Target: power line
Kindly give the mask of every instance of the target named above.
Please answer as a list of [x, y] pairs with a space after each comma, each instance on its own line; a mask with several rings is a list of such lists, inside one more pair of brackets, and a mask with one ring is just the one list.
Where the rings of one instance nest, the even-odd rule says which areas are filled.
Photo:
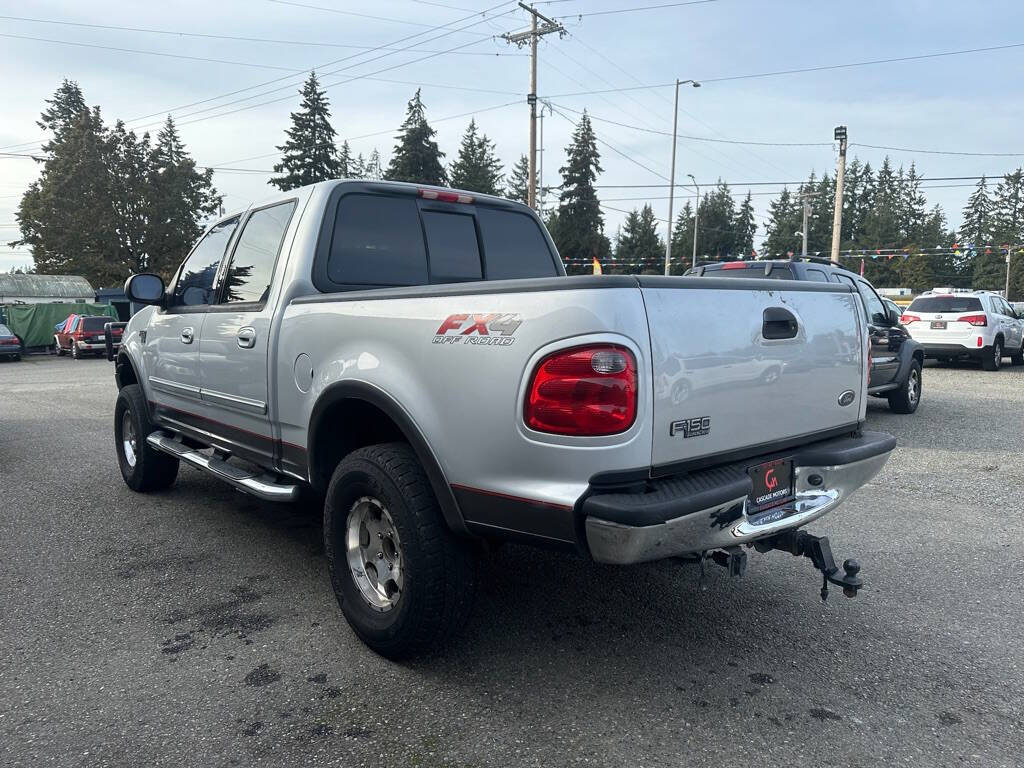
[[[367, 50], [378, 50], [372, 46], [314, 41], [301, 41], [284, 39], [223, 35], [182, 31], [100, 24], [0, 15], [0, 19], [14, 21], [128, 32], [155, 34], [177, 37], [184, 37], [284, 45]], [[496, 52], [463, 52], [459, 55], [481, 56], [524, 57], [522, 53]], [[436, 51], [421, 50], [417, 52], [432, 53]], [[454, 6], [441, 6], [454, 8]]]
[[1024, 153], [1006, 153], [984, 152], [954, 151], [946, 151], [918, 149], [850, 142], [850, 146], [856, 146], [875, 149], [920, 154], [955, 156], [984, 157], [1024, 157]]
[[[819, 66], [710, 78], [694, 78], [703, 84], [779, 76], [784, 75], [824, 71], [927, 59], [1013, 49], [1024, 47], [1024, 43], [1002, 45], [916, 55]], [[668, 82], [642, 85], [611, 89], [588, 91], [560, 94], [548, 94], [546, 98], [563, 98], [590, 95], [601, 93], [618, 93], [626, 91], [643, 90], [674, 87], [674, 82]]]
[[[358, 12], [297, 2], [290, 0], [266, 0], [275, 4], [302, 8], [321, 11], [373, 20], [431, 28], [436, 28], [435, 26], [427, 23], [413, 21], [406, 19], [379, 16]], [[484, 34], [482, 33], [466, 33], [469, 34]]]
[[582, 18], [592, 16], [599, 16], [662, 9], [718, 2], [715, 0], [689, 0], [686, 2], [678, 2], [656, 5], [606, 10], [573, 14], [556, 17], [561, 19]]
[[[323, 69], [382, 49], [386, 47], [390, 48], [422, 36], [432, 31], [443, 29], [479, 16], [485, 17], [463, 28], [467, 28], [489, 20], [487, 14], [501, 7], [509, 4], [510, 0], [503, 1], [487, 8], [456, 20], [439, 25], [425, 31], [415, 33], [379, 46], [375, 46], [367, 51], [346, 56], [303, 71], [303, 74], [310, 73], [317, 69]], [[295, 78], [294, 74], [276, 78], [233, 91], [146, 115], [129, 119], [126, 123], [136, 123], [154, 117], [208, 103], [284, 81], [289, 81]], [[294, 87], [295, 83], [275, 89], [217, 106], [210, 107], [191, 114], [198, 114], [203, 111], [207, 111], [243, 101]], [[334, 74], [345, 69], [374, 61], [396, 52], [407, 50], [423, 43], [422, 39], [397, 51], [392, 50], [382, 56], [356, 63], [344, 68], [326, 73]], [[0, 147], [0, 150], [39, 143], [38, 142], [23, 142], [19, 144]], [[440, 39], [460, 30], [450, 30], [430, 40]], [[502, 13], [497, 16], [503, 16], [513, 12], [514, 9]], [[415, 63], [422, 59], [418, 59], [405, 64]], [[370, 74], [378, 74], [386, 70], [381, 70]], [[451, 49], [441, 53], [452, 53]]]
[[[668, 181], [668, 178], [659, 172], [645, 165], [608, 142], [598, 137], [595, 132], [594, 137], [596, 141], [607, 147], [628, 161], [656, 176]], [[576, 128], [577, 123], [557, 108], [552, 107], [553, 112], [566, 120]]]

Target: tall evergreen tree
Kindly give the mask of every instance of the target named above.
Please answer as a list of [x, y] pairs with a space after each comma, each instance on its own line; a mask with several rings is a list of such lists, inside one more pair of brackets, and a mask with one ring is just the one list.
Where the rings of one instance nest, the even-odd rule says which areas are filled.
[[513, 167], [508, 182], [505, 194], [507, 198], [526, 204], [528, 203], [529, 170], [529, 163], [528, 158], [524, 153]]
[[408, 104], [406, 117], [396, 138], [396, 146], [386, 173], [388, 180], [443, 186], [447, 182], [442, 162], [444, 155], [439, 149], [434, 137], [436, 132], [427, 122], [419, 88]]
[[690, 267], [693, 250], [694, 211], [693, 205], [687, 201], [677, 216], [671, 235], [672, 239], [672, 263], [670, 267], [672, 274], [682, 274]]
[[281, 161], [273, 166], [277, 175], [268, 182], [282, 191], [343, 176], [335, 140], [336, 133], [330, 122], [330, 109], [325, 90], [321, 89], [316, 74], [312, 72], [300, 91], [302, 98], [299, 111], [291, 113], [291, 127], [285, 130], [287, 138], [285, 143], [276, 148], [283, 153]]
[[77, 82], [65, 78], [51, 99], [46, 100], [47, 107], [42, 113], [37, 125], [44, 130], [50, 131], [53, 135], [42, 147], [43, 153], [49, 153], [53, 151], [56, 145], [64, 139], [65, 135], [78, 118], [82, 111], [87, 109], [83, 94]]
[[125, 274], [145, 271], [149, 268], [148, 239], [151, 195], [149, 170], [152, 150], [149, 133], [145, 133], [140, 140], [133, 132], [126, 130], [122, 121], [118, 121], [108, 136], [108, 164], [111, 180], [111, 197], [119, 235], [119, 252], [111, 255], [113, 273], [111, 277], [112, 282], [118, 282]]
[[451, 186], [459, 189], [492, 195], [500, 195], [500, 187], [503, 176], [501, 164], [495, 155], [495, 144], [484, 134], [479, 133], [474, 119], [472, 120], [462, 138], [458, 156], [449, 169], [448, 175]]
[[698, 235], [698, 262], [704, 253], [714, 259], [735, 258], [743, 256], [737, 246], [734, 228], [736, 216], [735, 203], [727, 184], [720, 180], [715, 188], [706, 194], [700, 204], [697, 229]]
[[629, 213], [617, 237], [615, 260], [619, 266], [638, 273], [662, 273], [665, 249], [657, 230], [657, 224], [651, 204], [646, 204], [639, 210], [634, 210]]
[[380, 181], [384, 176], [379, 151], [374, 147], [362, 168], [362, 177], [369, 180]]
[[149, 170], [148, 230], [147, 234], [148, 268], [167, 278], [171, 276], [203, 229], [202, 222], [217, 211], [223, 198], [213, 188], [211, 169], [199, 171], [180, 138], [172, 118], [168, 116], [150, 153]]
[[567, 149], [567, 164], [559, 169], [563, 180], [558, 211], [557, 225], [553, 236], [557, 233], [556, 244], [569, 272], [590, 272], [594, 257], [603, 262], [610, 250], [610, 242], [603, 232], [604, 222], [594, 184], [598, 174], [602, 172], [596, 138], [589, 116], [585, 110], [573, 133], [571, 142]]
[[735, 249], [742, 258], [749, 258], [753, 250], [757, 228], [751, 194], [749, 191], [737, 211], [733, 225]]
[[337, 159], [338, 163], [338, 173], [340, 178], [356, 178], [353, 174], [355, 161], [351, 154], [351, 150], [346, 139], [338, 151]]
[[997, 274], [999, 267], [992, 253], [985, 254], [985, 246], [992, 240], [993, 214], [994, 206], [987, 189], [987, 179], [983, 176], [979, 181], [969, 198], [962, 214], [962, 223], [958, 234], [960, 248], [962, 255], [957, 264], [958, 271], [970, 276], [972, 286], [976, 288], [995, 289], [1001, 287], [1001, 277]]
[[800, 249], [799, 238], [796, 234], [802, 226], [801, 202], [785, 186], [778, 199], [769, 202], [769, 214], [766, 226], [766, 237], [763, 244], [763, 255], [776, 258], [784, 257], [789, 253], [798, 253]]
[[1005, 175], [996, 187], [991, 219], [993, 239], [999, 244], [1024, 245], [1024, 169], [1019, 168], [1013, 172]]

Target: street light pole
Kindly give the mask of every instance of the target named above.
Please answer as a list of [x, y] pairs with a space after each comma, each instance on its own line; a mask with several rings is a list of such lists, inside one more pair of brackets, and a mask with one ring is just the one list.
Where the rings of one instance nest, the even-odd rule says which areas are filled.
[[664, 270], [665, 276], [670, 275], [670, 265], [672, 241], [672, 223], [674, 197], [676, 161], [678, 115], [679, 85], [690, 84], [695, 88], [700, 87], [700, 83], [694, 80], [675, 80], [675, 98], [674, 107], [670, 179], [668, 211], [668, 230], [666, 242], [666, 248]]
[[693, 238], [692, 261], [692, 267], [695, 268], [697, 264], [697, 243], [698, 233], [700, 194], [699, 187], [692, 173], [687, 175], [692, 181], [697, 193], [697, 200], [694, 212], [694, 229]]

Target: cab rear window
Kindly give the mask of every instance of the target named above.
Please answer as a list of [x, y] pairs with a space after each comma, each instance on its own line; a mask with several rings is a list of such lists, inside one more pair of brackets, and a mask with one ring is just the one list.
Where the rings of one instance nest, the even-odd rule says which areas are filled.
[[957, 313], [973, 311], [983, 311], [982, 303], [979, 298], [966, 296], [936, 296], [934, 297], [920, 297], [914, 300], [909, 306], [907, 311], [915, 311], [927, 313]]
[[394, 287], [497, 279], [554, 277], [560, 274], [554, 254], [535, 217], [512, 210], [480, 203], [441, 205], [406, 196], [352, 192], [340, 195], [333, 220], [323, 226], [330, 246], [319, 250], [314, 268], [314, 285], [325, 292], [377, 287]]
[[765, 275], [764, 264], [755, 264], [744, 268], [726, 268], [706, 269], [703, 276], [771, 279], [790, 280], [794, 279], [792, 269], [788, 266], [774, 266], [770, 274]]

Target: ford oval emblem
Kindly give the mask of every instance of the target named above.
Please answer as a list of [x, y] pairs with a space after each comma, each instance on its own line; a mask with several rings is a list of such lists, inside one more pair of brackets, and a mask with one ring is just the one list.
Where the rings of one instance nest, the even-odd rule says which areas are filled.
[[847, 406], [851, 405], [854, 401], [856, 396], [854, 390], [846, 390], [839, 395], [838, 402], [840, 406]]

